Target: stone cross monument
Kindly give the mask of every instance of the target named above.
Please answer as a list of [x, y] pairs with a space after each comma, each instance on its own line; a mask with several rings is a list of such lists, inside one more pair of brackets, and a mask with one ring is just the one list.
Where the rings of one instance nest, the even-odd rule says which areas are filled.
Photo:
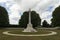
[[[28, 8], [34, 8], [36, 6], [37, 6], [38, 3], [40, 3], [40, 0], [32, 0], [34, 1], [30, 0], [24, 1], [25, 0], [19, 1], [21, 0], [14, 0], [22, 9], [23, 7], [23, 10], [27, 8], [28, 10], [29, 9], [29, 19], [29, 23], [27, 24], [27, 28], [23, 30], [25, 31], [22, 32], [38, 32], [32, 27], [31, 20], [31, 9], [30, 9]], [[32, 3], [33, 2], [33, 4], [29, 4]], [[21, 5], [20, 6], [20, 4], [21, 4]]]
[[25, 28], [23, 32], [37, 32], [33, 27], [32, 23], [31, 22], [31, 9], [29, 9], [29, 24], [28, 22], [27, 26], [26, 30]]

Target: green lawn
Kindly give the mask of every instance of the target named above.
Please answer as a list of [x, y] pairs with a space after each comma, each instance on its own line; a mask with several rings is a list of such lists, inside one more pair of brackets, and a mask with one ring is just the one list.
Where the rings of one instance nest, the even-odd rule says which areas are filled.
[[[43, 29], [39, 30], [38, 30], [37, 34], [40, 34], [49, 33], [46, 31], [54, 31], [58, 33], [57, 35], [48, 36], [40, 37], [42, 36], [38, 37], [39, 36], [35, 37], [28, 37], [30, 36], [26, 37], [20, 37], [22, 36], [19, 37], [15, 36], [11, 36], [2, 34], [2, 32], [7, 31], [11, 31], [12, 33], [16, 33], [20, 34], [18, 33], [25, 34], [35, 34], [37, 33], [25, 33], [21, 32], [22, 30], [20, 29], [0, 29], [0, 40], [60, 40], [60, 30], [41, 30]], [[19, 31], [20, 31], [20, 32], [19, 32]]]
[[20, 29], [18, 30], [14, 30], [8, 33], [17, 34], [46, 34], [51, 33], [47, 30], [48, 31], [44, 30], [38, 30], [38, 32], [21, 32], [24, 31]]

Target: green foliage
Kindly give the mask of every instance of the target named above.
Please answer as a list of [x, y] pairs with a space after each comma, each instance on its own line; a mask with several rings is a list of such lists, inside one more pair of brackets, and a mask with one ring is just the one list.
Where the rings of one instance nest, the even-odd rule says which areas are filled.
[[56, 8], [53, 12], [52, 16], [53, 18], [51, 20], [52, 22], [52, 26], [60, 26], [60, 6]]
[[22, 27], [26, 27], [28, 23], [28, 19], [29, 15], [28, 12], [24, 12], [22, 16], [21, 17], [20, 22], [19, 20], [19, 25]]
[[[36, 27], [40, 25], [41, 24], [41, 20], [39, 16], [35, 11], [31, 11], [31, 22], [33, 25], [33, 27]], [[19, 21], [19, 25], [22, 27], [27, 27], [27, 26], [29, 19], [29, 12], [27, 11], [22, 14], [24, 15], [22, 15], [20, 20]]]
[[35, 27], [40, 26], [41, 22], [41, 20], [39, 16], [39, 14], [34, 11], [31, 12], [31, 18], [32, 16], [31, 21], [33, 25], [33, 27]]
[[42, 24], [43, 24], [42, 27], [49, 27], [49, 25], [45, 19]]
[[5, 8], [0, 6], [0, 26], [4, 26], [9, 24], [8, 13]]

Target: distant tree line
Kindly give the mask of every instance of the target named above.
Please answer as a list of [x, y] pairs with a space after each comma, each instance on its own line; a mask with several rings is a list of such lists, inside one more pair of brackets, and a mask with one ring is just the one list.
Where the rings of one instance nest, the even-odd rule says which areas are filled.
[[45, 19], [42, 23], [42, 27], [48, 27], [46, 28], [51, 27], [50, 23], [49, 25]]
[[[48, 23], [45, 19], [42, 24], [41, 26], [41, 19], [39, 15], [36, 11], [31, 11], [31, 23], [33, 24], [33, 28], [40, 26], [43, 27], [53, 27], [60, 26], [60, 6], [58, 7], [53, 11], [52, 15], [53, 19], [52, 17], [51, 22], [53, 23], [49, 24]], [[0, 6], [0, 27], [5, 27], [3, 28], [8, 27], [21, 27], [26, 28], [29, 21], [29, 11], [27, 11], [23, 12], [23, 16], [22, 14], [20, 21], [19, 19], [19, 25], [13, 25], [9, 24], [9, 18], [8, 13], [6, 9], [4, 7]]]

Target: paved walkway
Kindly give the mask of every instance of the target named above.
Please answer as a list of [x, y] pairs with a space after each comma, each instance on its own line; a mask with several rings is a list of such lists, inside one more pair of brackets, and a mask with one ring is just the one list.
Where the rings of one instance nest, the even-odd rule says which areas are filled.
[[12, 32], [10, 31], [7, 31], [3, 32], [3, 34], [13, 36], [45, 36], [56, 35], [58, 33], [53, 31], [47, 31], [51, 33], [48, 34], [38, 34], [30, 35], [32, 34], [27, 35], [26, 33], [26, 35], [22, 34], [13, 34], [8, 32]]

